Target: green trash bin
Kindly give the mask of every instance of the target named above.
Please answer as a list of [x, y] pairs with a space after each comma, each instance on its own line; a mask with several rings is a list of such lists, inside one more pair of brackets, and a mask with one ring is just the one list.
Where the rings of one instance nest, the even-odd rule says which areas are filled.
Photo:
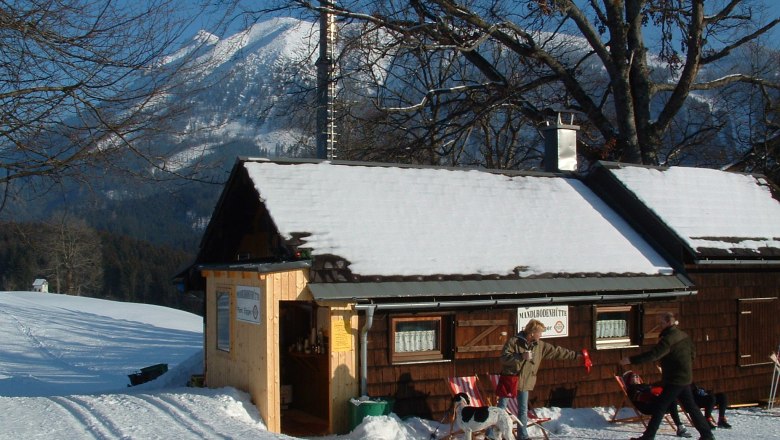
[[353, 430], [362, 423], [363, 419], [367, 416], [372, 416], [387, 415], [391, 413], [394, 401], [394, 399], [387, 397], [382, 398], [372, 398], [350, 399], [349, 404], [350, 409], [349, 414], [349, 431]]

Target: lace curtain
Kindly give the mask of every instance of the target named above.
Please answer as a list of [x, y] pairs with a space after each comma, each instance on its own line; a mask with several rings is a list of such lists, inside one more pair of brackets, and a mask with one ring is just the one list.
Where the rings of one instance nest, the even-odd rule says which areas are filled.
[[629, 336], [628, 331], [627, 320], [599, 320], [596, 324], [596, 336], [598, 339], [605, 338], [625, 338]]
[[435, 350], [438, 349], [437, 344], [437, 332], [434, 330], [412, 330], [408, 331], [397, 331], [395, 334], [395, 351], [400, 353], [407, 352], [414, 352]]

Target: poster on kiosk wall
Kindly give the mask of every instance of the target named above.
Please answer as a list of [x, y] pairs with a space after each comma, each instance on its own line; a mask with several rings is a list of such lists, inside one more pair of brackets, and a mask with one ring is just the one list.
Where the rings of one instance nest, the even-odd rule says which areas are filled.
[[260, 324], [260, 318], [261, 306], [260, 301], [262, 292], [260, 287], [250, 286], [236, 286], [236, 320], [254, 324]]
[[521, 307], [517, 309], [517, 316], [518, 332], [524, 329], [525, 326], [532, 318], [540, 321], [547, 327], [541, 336], [545, 338], [566, 337], [569, 333], [569, 320], [568, 306], [549, 306], [527, 307]]

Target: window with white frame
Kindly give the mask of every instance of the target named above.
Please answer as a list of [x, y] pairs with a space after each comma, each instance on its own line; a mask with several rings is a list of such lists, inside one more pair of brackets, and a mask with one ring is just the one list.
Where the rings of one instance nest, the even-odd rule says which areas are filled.
[[217, 338], [217, 349], [230, 352], [230, 295], [229, 291], [218, 291], [217, 294], [216, 320]]
[[431, 316], [427, 317], [391, 317], [390, 336], [390, 347], [391, 362], [396, 363], [441, 360], [445, 358], [445, 349], [448, 344], [447, 331], [445, 323], [449, 321], [447, 316]]
[[619, 306], [595, 306], [594, 328], [593, 331], [595, 342], [596, 349], [627, 347], [636, 344], [636, 325], [638, 312], [635, 306], [627, 305]]

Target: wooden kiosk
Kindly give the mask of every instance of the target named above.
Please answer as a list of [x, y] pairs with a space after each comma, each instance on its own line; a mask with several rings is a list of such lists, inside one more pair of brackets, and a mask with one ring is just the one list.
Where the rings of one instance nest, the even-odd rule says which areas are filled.
[[307, 266], [303, 261], [285, 264], [243, 265], [201, 268], [207, 284], [204, 348], [206, 384], [210, 387], [233, 386], [249, 392], [269, 430], [275, 432], [324, 435], [333, 432], [342, 432], [347, 428], [349, 399], [358, 394], [357, 365], [357, 315], [348, 304], [316, 304], [307, 288]]

